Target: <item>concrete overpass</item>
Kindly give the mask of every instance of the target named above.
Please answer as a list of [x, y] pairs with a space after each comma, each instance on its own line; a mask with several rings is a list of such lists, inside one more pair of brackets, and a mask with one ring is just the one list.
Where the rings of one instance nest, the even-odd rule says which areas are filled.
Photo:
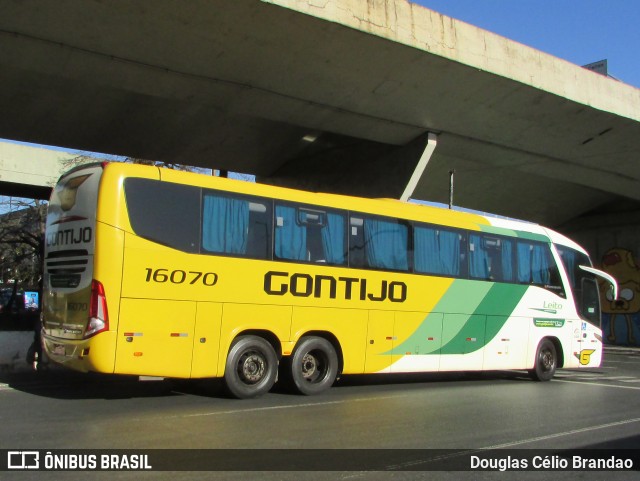
[[46, 148], [40, 148], [0, 141], [0, 193], [4, 195], [48, 200], [53, 186], [62, 173], [72, 167], [93, 159], [69, 152], [53, 150]]
[[0, 72], [0, 137], [257, 174], [262, 181], [328, 191], [399, 197], [424, 149], [428, 131], [437, 134], [437, 147], [412, 197], [447, 202], [449, 169], [456, 169], [456, 204], [536, 221], [553, 226], [575, 226], [576, 218], [621, 207], [640, 218], [640, 90], [403, 0], [194, 0], [187, 2], [172, 0], [102, 2], [98, 0], [21, 1], [0, 0]]

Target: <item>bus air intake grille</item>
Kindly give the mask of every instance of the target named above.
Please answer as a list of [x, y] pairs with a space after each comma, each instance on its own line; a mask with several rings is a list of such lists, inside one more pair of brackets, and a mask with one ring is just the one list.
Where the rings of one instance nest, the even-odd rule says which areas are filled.
[[49, 253], [45, 259], [46, 273], [49, 277], [51, 286], [55, 288], [75, 288], [80, 284], [81, 278], [81, 274], [85, 272], [89, 263], [87, 250], [63, 250]]

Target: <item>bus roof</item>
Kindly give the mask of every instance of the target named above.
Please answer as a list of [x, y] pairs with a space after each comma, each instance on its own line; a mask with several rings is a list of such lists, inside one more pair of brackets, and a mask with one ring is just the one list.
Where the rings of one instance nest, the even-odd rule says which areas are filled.
[[224, 178], [159, 167], [112, 162], [101, 165], [110, 170], [120, 170], [119, 176], [128, 176], [152, 178], [160, 180], [250, 195], [270, 197], [293, 202], [400, 218], [414, 221], [437, 224], [449, 227], [473, 230], [516, 237], [524, 237], [564, 245], [585, 253], [584, 249], [562, 234], [534, 223], [518, 220], [499, 217], [484, 213], [467, 212], [435, 206], [402, 201], [395, 199], [375, 199], [306, 191], [233, 179]]

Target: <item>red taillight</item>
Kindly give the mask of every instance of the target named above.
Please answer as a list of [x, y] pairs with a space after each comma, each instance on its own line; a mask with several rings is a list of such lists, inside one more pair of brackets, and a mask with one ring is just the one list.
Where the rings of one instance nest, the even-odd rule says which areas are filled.
[[92, 279], [89, 317], [84, 336], [86, 338], [94, 335], [100, 332], [108, 330], [109, 324], [106, 297], [103, 285], [98, 281]]

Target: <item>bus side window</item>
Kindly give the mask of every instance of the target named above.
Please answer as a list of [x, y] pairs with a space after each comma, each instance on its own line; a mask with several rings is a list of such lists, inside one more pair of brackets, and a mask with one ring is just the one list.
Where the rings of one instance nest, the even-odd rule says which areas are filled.
[[270, 233], [270, 207], [268, 202], [261, 199], [239, 196], [216, 192], [206, 191], [203, 196], [202, 237], [202, 249], [206, 252], [234, 255], [262, 259], [269, 259]]
[[367, 265], [365, 251], [364, 228], [364, 218], [351, 215], [349, 225], [349, 265], [352, 267], [366, 267]]
[[525, 241], [518, 240], [516, 244], [517, 272], [517, 283], [536, 285], [547, 289], [562, 297], [566, 296], [561, 280], [558, 267], [551, 253], [549, 245], [541, 242]]
[[462, 270], [464, 257], [461, 250], [462, 244], [462, 237], [460, 233], [453, 231], [444, 230], [429, 226], [415, 225], [413, 230], [414, 250], [414, 270], [419, 273], [424, 273], [456, 277], [460, 277]]
[[578, 301], [579, 312], [584, 319], [595, 325], [600, 326], [600, 301], [597, 281], [593, 278], [589, 278], [585, 276], [581, 280], [581, 295]]
[[469, 258], [470, 276], [473, 278], [485, 279], [500, 282], [512, 282], [514, 279], [514, 269], [513, 242], [509, 239], [499, 237], [476, 234], [469, 235]]
[[200, 189], [195, 187], [149, 179], [130, 177], [124, 180], [125, 197], [130, 223], [135, 233], [141, 237], [186, 252], [194, 253], [200, 250], [199, 236]]
[[275, 257], [279, 259], [323, 263], [334, 265], [345, 265], [347, 261], [346, 236], [345, 228], [346, 222], [346, 216], [341, 212], [288, 204], [276, 204], [275, 211]]
[[329, 211], [324, 214], [324, 223], [315, 229], [316, 233], [316, 244], [320, 245], [322, 254], [317, 256], [317, 261], [321, 261], [333, 265], [345, 265], [347, 261], [346, 221], [346, 217], [344, 214]]
[[272, 221], [271, 210], [271, 201], [253, 199], [249, 204], [249, 228], [248, 235], [247, 256], [252, 258], [261, 259], [271, 259], [271, 234], [272, 230], [271, 225]]
[[352, 217], [350, 221], [350, 265], [356, 267], [367, 267], [388, 270], [409, 271], [409, 225], [396, 219], [377, 217]]

